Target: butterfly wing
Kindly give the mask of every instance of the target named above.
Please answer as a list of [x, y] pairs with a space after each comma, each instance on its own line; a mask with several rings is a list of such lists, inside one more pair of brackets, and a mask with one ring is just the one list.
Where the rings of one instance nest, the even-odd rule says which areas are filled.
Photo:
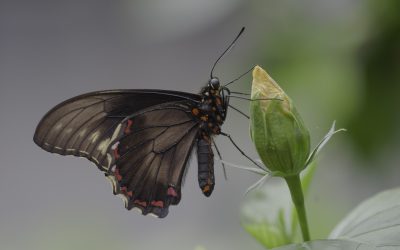
[[112, 167], [106, 175], [112, 182], [114, 189], [114, 194], [121, 194], [125, 201], [126, 208], [131, 209], [135, 207], [140, 209], [143, 214], [151, 213], [159, 217], [165, 217], [168, 213], [168, 207], [179, 203], [181, 196], [181, 184], [189, 157], [198, 135], [199, 125], [190, 113], [193, 103], [186, 101], [157, 105], [141, 111], [129, 117], [122, 122], [120, 131], [110, 149], [111, 163]]
[[110, 91], [94, 92], [76, 97], [59, 104], [45, 115], [37, 127], [34, 137], [35, 143], [47, 151], [64, 155], [72, 155], [86, 157], [98, 166], [112, 182], [114, 193], [122, 196], [128, 209], [135, 207], [140, 208], [143, 214], [151, 213], [159, 217], [165, 217], [168, 213], [168, 207], [179, 203], [181, 196], [181, 185], [187, 162], [198, 133], [198, 123], [191, 114], [191, 109], [200, 99], [199, 95], [172, 91], [148, 90], [125, 90], [121, 91]]
[[45, 150], [53, 153], [57, 153], [63, 155], [72, 155], [86, 157], [97, 165], [101, 170], [105, 171], [110, 167], [106, 157], [109, 146], [120, 125], [121, 121], [128, 116], [145, 108], [163, 103], [184, 100], [194, 103], [200, 100], [200, 95], [174, 91], [154, 90], [109, 90], [89, 93], [72, 98], [58, 105], [48, 112], [42, 119], [36, 129], [34, 137], [34, 142]]

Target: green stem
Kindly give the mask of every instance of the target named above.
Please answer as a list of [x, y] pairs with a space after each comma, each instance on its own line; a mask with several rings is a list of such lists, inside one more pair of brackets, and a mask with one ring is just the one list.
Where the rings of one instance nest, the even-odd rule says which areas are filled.
[[299, 222], [301, 229], [304, 242], [305, 241], [310, 241], [310, 236], [308, 227], [308, 223], [307, 219], [303, 193], [301, 184], [300, 177], [299, 175], [295, 175], [293, 176], [285, 177], [285, 179], [289, 188], [291, 194], [292, 200], [296, 209], [299, 220]]

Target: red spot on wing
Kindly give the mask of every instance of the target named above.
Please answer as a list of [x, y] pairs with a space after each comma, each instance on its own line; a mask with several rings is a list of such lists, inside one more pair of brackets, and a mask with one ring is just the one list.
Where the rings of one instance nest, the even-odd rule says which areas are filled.
[[161, 201], [152, 201], [151, 204], [153, 206], [163, 208], [164, 206], [164, 202], [160, 200]]
[[119, 172], [118, 168], [116, 168], [114, 174], [117, 180], [117, 181], [121, 181], [122, 179], [122, 177]]
[[174, 187], [169, 187], [167, 191], [167, 195], [175, 197], [179, 196], [178, 195]]
[[124, 133], [126, 134], [130, 134], [131, 132], [131, 126], [133, 125], [133, 121], [129, 119], [128, 118], [126, 129], [125, 127]]
[[140, 205], [138, 206], [146, 207], [147, 206], [147, 202], [145, 201], [136, 200], [135, 199], [134, 204]]
[[120, 155], [118, 151], [118, 147], [115, 147], [113, 151], [114, 157], [116, 159], [117, 159], [121, 156]]
[[126, 186], [122, 186], [120, 189], [121, 193], [122, 193], [127, 196], [132, 197], [133, 196], [133, 192], [132, 191], [128, 191]]

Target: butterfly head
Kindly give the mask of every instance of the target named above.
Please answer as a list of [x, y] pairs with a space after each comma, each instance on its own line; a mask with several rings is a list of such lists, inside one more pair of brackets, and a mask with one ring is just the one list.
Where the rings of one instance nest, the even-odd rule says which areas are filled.
[[219, 90], [220, 86], [220, 82], [218, 78], [214, 77], [213, 77], [209, 80], [208, 84], [210, 88], [210, 89], [215, 90]]

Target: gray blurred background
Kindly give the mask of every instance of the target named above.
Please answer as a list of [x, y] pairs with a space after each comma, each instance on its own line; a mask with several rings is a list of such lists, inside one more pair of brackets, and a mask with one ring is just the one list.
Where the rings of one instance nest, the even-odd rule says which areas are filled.
[[[223, 179], [220, 163], [216, 163], [216, 187], [211, 198], [205, 198], [198, 187], [194, 156], [186, 180], [181, 204], [170, 208], [170, 214], [163, 220], [143, 216], [131, 211], [126, 211], [120, 198], [113, 196], [110, 185], [97, 168], [87, 160], [50, 154], [33, 144], [32, 137], [37, 123], [48, 110], [63, 100], [89, 91], [125, 88], [153, 88], [197, 92], [207, 81], [212, 64], [242, 27], [246, 26], [246, 32], [234, 48], [217, 67], [215, 73], [224, 82], [230, 81], [255, 64], [261, 65], [282, 86], [295, 102], [311, 132], [313, 145], [325, 134], [334, 120], [349, 131], [333, 138], [319, 159], [319, 166], [312, 186], [308, 204], [313, 238], [325, 237], [340, 218], [362, 200], [383, 189], [398, 186], [400, 174], [399, 134], [400, 54], [400, 2], [395, 0], [381, 1], [342, 0], [270, 1], [252, 0], [248, 1], [228, 0], [196, 1], [192, 0], [116, 1], [93, 0], [47, 1], [0, 0], [0, 249], [221, 249], [263, 249], [240, 226], [240, 209], [246, 188], [257, 180], [258, 176], [235, 169], [228, 169], [229, 181]], [[231, 109], [224, 127], [253, 158], [257, 157], [248, 135], [248, 121]], [[225, 138], [217, 138], [225, 160], [244, 165], [250, 165]], [[231, 90], [249, 92], [252, 78], [248, 75], [232, 86]], [[233, 100], [232, 105], [248, 111], [248, 101]]]

